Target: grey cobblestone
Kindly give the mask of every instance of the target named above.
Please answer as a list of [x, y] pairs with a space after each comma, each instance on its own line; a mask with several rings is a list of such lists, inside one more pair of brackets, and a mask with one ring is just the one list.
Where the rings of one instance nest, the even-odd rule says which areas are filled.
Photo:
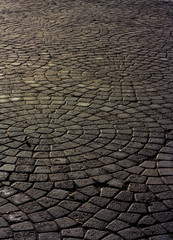
[[106, 234], [106, 232], [97, 230], [98, 229], [91, 229], [87, 231], [84, 237], [86, 239], [91, 240], [95, 240], [98, 239], [96, 240], [102, 239], [103, 239], [103, 238]]
[[21, 231], [23, 232], [18, 232], [14, 233], [14, 239], [17, 240], [27, 239], [30, 240], [36, 240], [37, 238], [36, 239], [36, 234], [34, 232], [30, 231]]
[[121, 237], [114, 234], [111, 234], [106, 237], [102, 239], [106, 240], [122, 240], [122, 238]]
[[91, 218], [87, 221], [85, 222], [83, 226], [86, 228], [92, 229], [90, 228], [92, 228], [100, 230], [102, 230], [106, 227], [107, 223], [104, 221], [97, 219], [93, 217], [94, 218]]
[[109, 224], [106, 228], [107, 229], [108, 229], [116, 233], [117, 232], [120, 230], [124, 229], [130, 226], [129, 225], [129, 224], [126, 223], [122, 221], [118, 220], [115, 220]]
[[137, 228], [133, 227], [129, 228], [125, 229], [126, 230], [119, 231], [119, 234], [125, 238], [126, 239], [130, 239], [128, 240], [132, 239], [135, 240], [133, 239], [138, 239], [144, 236], [143, 232]]
[[25, 222], [18, 223], [11, 225], [12, 230], [15, 231], [20, 231], [33, 230], [34, 229], [32, 225], [29, 221], [23, 221]]
[[70, 237], [79, 238], [83, 238], [84, 234], [83, 230], [80, 228], [74, 228], [72, 229], [66, 229], [62, 230], [62, 236], [65, 237]]
[[13, 234], [12, 230], [11, 230], [8, 228], [2, 228], [1, 227], [0, 232], [1, 239], [8, 239], [13, 236]]
[[135, 1], [121, 0], [113, 1], [74, 0], [19, 1], [2, 0], [0, 4], [0, 29], [1, 33], [0, 48], [0, 178], [0, 239], [17, 240], [91, 239], [120, 240], [130, 239], [145, 240], [172, 239], [173, 182], [172, 177], [173, 130], [172, 75], [172, 18], [173, 6], [171, 0], [141, 0]]
[[55, 222], [53, 221], [48, 221], [44, 222], [36, 223], [35, 226], [37, 232], [48, 232], [57, 231], [59, 229]]
[[55, 232], [49, 232], [47, 233], [40, 233], [38, 239], [41, 240], [50, 240], [48, 239], [55, 240], [61, 240], [61, 237], [59, 233]]
[[38, 223], [52, 220], [52, 216], [46, 211], [38, 211], [34, 213], [32, 213], [28, 215], [31, 220], [36, 223]]

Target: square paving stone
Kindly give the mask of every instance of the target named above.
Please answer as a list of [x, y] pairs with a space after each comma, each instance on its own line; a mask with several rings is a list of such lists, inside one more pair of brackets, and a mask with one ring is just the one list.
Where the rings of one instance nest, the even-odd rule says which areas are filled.
[[156, 196], [160, 199], [164, 200], [173, 199], [173, 191], [165, 191], [161, 193], [156, 194], [158, 195]]
[[28, 220], [28, 218], [26, 214], [25, 214], [21, 211], [18, 211], [14, 212], [8, 213], [2, 216], [8, 221], [8, 222], [12, 224], [13, 223], [24, 222], [22, 221]]
[[0, 238], [3, 239], [10, 239], [8, 238], [13, 237], [13, 233], [11, 229], [9, 228], [0, 228]]
[[63, 237], [72, 237], [79, 238], [83, 238], [84, 234], [84, 232], [82, 228], [73, 228], [69, 229], [66, 229], [62, 230], [61, 234], [62, 234]]
[[148, 239], [151, 240], [172, 240], [172, 236], [167, 234], [162, 234], [164, 235], [154, 236]]
[[147, 187], [146, 184], [134, 183], [130, 183], [128, 189], [129, 191], [137, 193], [135, 192], [146, 192], [147, 191]]
[[17, 193], [17, 190], [13, 188], [6, 186], [2, 187], [0, 189], [0, 197], [6, 198], [11, 196], [16, 193]]
[[150, 213], [152, 213], [160, 211], [166, 211], [168, 209], [167, 206], [165, 206], [162, 202], [158, 201], [156, 202], [154, 202], [150, 203], [148, 209]]
[[97, 214], [96, 212], [95, 218], [97, 218], [101, 220], [109, 222], [115, 219], [119, 213], [116, 212], [108, 209], [101, 209]]
[[52, 206], [60, 202], [56, 199], [45, 197], [43, 197], [37, 200], [37, 202], [41, 205], [47, 208]]
[[166, 185], [160, 184], [162, 185], [148, 185], [148, 189], [149, 188], [151, 192], [156, 193], [161, 193], [169, 190], [168, 186]]
[[89, 186], [85, 186], [87, 187], [80, 188], [80, 192], [81, 192], [91, 197], [92, 196], [94, 196], [98, 194], [99, 192], [99, 191], [95, 186], [91, 185]]
[[107, 205], [110, 201], [110, 199], [98, 196], [94, 196], [96, 197], [92, 197], [89, 201], [89, 202], [94, 204], [95, 205], [100, 206], [98, 207], [103, 207]]
[[128, 191], [122, 191], [117, 195], [116, 196], [114, 199], [116, 200], [120, 200], [121, 202], [121, 200], [127, 202], [131, 202], [133, 199], [133, 193]]
[[114, 179], [116, 178], [113, 179], [108, 182], [108, 186], [110, 187], [122, 189], [123, 185], [123, 181], [118, 179]]
[[114, 188], [104, 187], [102, 188], [101, 189], [101, 195], [102, 197], [106, 197], [111, 198], [111, 197], [115, 196], [115, 194], [119, 192], [119, 189], [118, 188]]
[[66, 209], [70, 211], [73, 211], [78, 208], [81, 204], [81, 203], [76, 201], [70, 200], [64, 200], [60, 202], [59, 206]]
[[48, 194], [49, 195], [47, 196], [52, 198], [61, 200], [66, 198], [68, 196], [69, 192], [65, 190], [59, 189], [54, 189]]
[[129, 227], [130, 225], [122, 221], [118, 220], [115, 220], [113, 221], [107, 225], [106, 229], [110, 230], [116, 233], [120, 230], [124, 229]]
[[64, 180], [68, 180], [68, 176], [67, 173], [57, 173], [59, 174], [55, 173], [57, 174], [53, 173], [48, 175], [50, 176], [49, 177], [51, 181], [55, 182]]
[[155, 199], [154, 193], [153, 195], [151, 192], [147, 192], [145, 193], [136, 193], [135, 196], [135, 200], [138, 202], [143, 202], [141, 203], [148, 202], [153, 202]]
[[55, 188], [59, 189], [70, 190], [71, 190], [75, 188], [74, 182], [70, 180], [65, 180], [67, 181], [61, 181], [53, 183], [55, 184]]
[[168, 232], [172, 233], [173, 226], [173, 222], [171, 220], [170, 222], [166, 222], [161, 224], [162, 226], [166, 228]]
[[89, 229], [86, 233], [84, 239], [92, 240], [96, 240], [97, 238], [97, 240], [102, 239], [103, 239], [103, 238], [107, 233], [106, 232], [95, 229]]
[[164, 200], [163, 202], [168, 208], [173, 209], [173, 199], [168, 199], [170, 200]]
[[23, 231], [21, 232], [15, 232], [14, 235], [14, 240], [25, 240], [23, 239], [28, 240], [36, 240], [36, 234], [34, 232], [30, 231]]
[[61, 240], [61, 237], [59, 233], [55, 232], [50, 232], [46, 233], [40, 233], [38, 236], [38, 240]]
[[146, 176], [143, 176], [135, 174], [132, 174], [128, 177], [127, 181], [133, 183], [138, 183], [143, 184], [146, 180], [147, 179]]
[[31, 220], [36, 223], [48, 221], [52, 220], [52, 216], [46, 211], [37, 211], [39, 212], [32, 213], [28, 215]]
[[151, 216], [145, 216], [139, 221], [138, 225], [139, 223], [139, 227], [140, 225], [145, 226], [149, 226], [154, 224], [155, 222], [156, 224], [156, 219], [155, 219]]
[[73, 227], [77, 225], [77, 221], [76, 223], [73, 219], [67, 217], [63, 217], [63, 218], [56, 219], [56, 222], [61, 229], [63, 229]]
[[85, 202], [88, 201], [89, 197], [90, 196], [86, 196], [85, 194], [75, 191], [77, 192], [73, 192], [71, 195], [70, 193], [68, 198], [70, 199], [74, 199], [73, 200], [83, 203], [81, 202]]
[[173, 220], [173, 212], [169, 211], [165, 211], [163, 212], [153, 213], [152, 216], [157, 220], [160, 222], [164, 222]]
[[38, 211], [44, 208], [36, 202], [34, 201], [26, 203], [22, 205], [21, 204], [19, 208], [25, 213], [29, 213], [27, 214], [32, 213]]
[[28, 221], [23, 221], [25, 222], [18, 223], [11, 225], [12, 230], [15, 231], [22, 231], [33, 230], [34, 228], [32, 224]]
[[30, 188], [30, 187], [32, 184], [33, 183], [21, 182], [16, 182], [11, 185], [12, 187], [21, 191], [25, 191]]
[[33, 187], [34, 188], [46, 191], [50, 191], [51, 187], [52, 189], [53, 183], [49, 182], [36, 182]]
[[68, 214], [69, 212], [69, 211], [59, 206], [55, 206], [53, 207], [48, 209], [48, 212], [55, 218], [63, 217], [64, 216]]
[[128, 228], [118, 232], [121, 236], [125, 238], [125, 239], [132, 240], [138, 239], [144, 236], [144, 233], [142, 231], [135, 227], [130, 227], [132, 228]]
[[15, 171], [18, 172], [22, 172], [31, 173], [33, 171], [34, 167], [35, 166], [29, 165], [20, 165], [16, 166], [16, 167]]
[[88, 186], [93, 184], [95, 182], [91, 179], [81, 179], [79, 180], [75, 180], [75, 184], [79, 187], [83, 187]]
[[113, 201], [108, 205], [108, 209], [113, 210], [119, 212], [123, 212], [127, 210], [130, 205], [130, 203], [118, 201]]
[[93, 204], [86, 202], [88, 203], [85, 203], [77, 209], [80, 211], [91, 213], [96, 213], [99, 209], [100, 211], [100, 208]]
[[118, 218], [120, 220], [133, 224], [137, 223], [137, 222], [141, 216], [141, 214], [129, 213], [121, 213]]
[[8, 227], [8, 223], [1, 217], [0, 218], [0, 228], [3, 227]]
[[163, 184], [163, 182], [160, 178], [156, 177], [149, 177], [147, 181], [147, 185], [154, 185]]
[[87, 221], [85, 222], [83, 226], [90, 229], [93, 228], [93, 229], [102, 230], [106, 227], [107, 223], [104, 221], [97, 219], [94, 217], [92, 218], [91, 218]]
[[31, 198], [25, 194], [23, 193], [20, 193], [16, 194], [8, 198], [8, 200], [10, 200], [13, 204], [18, 205], [25, 203], [31, 200]]
[[29, 181], [32, 182], [40, 182], [47, 181], [48, 177], [48, 174], [30, 174]]
[[151, 236], [163, 234], [167, 233], [167, 230], [160, 225], [158, 224], [154, 224], [156, 225], [149, 226], [145, 228], [143, 228], [143, 232], [148, 236]]
[[6, 204], [7, 203], [9, 202], [5, 199], [0, 197], [0, 207]]
[[147, 212], [146, 205], [142, 203], [132, 203], [132, 204], [129, 209], [128, 212], [135, 213], [146, 213]]
[[37, 232], [51, 232], [59, 230], [59, 228], [55, 222], [53, 221], [45, 221], [47, 222], [43, 222], [37, 223], [35, 224], [35, 228]]
[[9, 174], [8, 172], [0, 172], [0, 181], [4, 181], [8, 178]]
[[21, 174], [17, 173], [12, 173], [9, 178], [10, 181], [27, 181], [29, 175], [26, 173], [19, 173]]
[[8, 212], [8, 213], [13, 212], [18, 210], [18, 208], [14, 205], [10, 203], [8, 203], [0, 207], [0, 214], [4, 214]]
[[111, 234], [106, 237], [102, 239], [104, 240], [122, 240], [122, 238], [121, 237], [114, 234]]

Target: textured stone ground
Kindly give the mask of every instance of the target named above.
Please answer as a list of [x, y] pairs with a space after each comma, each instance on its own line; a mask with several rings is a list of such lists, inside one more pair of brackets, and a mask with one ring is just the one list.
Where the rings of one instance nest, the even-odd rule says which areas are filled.
[[69, 239], [106, 240], [132, 240], [136, 239], [165, 240], [173, 239], [172, 231], [173, 227], [173, 112], [173, 63], [172, 59], [173, 3], [168, 1], [100, 0], [1, 0], [0, 9], [0, 71], [0, 181], [0, 239], [29, 240], [65, 240]]

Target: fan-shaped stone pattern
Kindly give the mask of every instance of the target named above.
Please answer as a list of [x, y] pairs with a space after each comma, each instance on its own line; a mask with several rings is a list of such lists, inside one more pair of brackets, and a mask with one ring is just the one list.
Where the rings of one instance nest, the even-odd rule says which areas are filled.
[[1, 136], [0, 157], [0, 239], [7, 239], [72, 239], [172, 239], [172, 179], [172, 95], [171, 56], [172, 2], [140, 1], [136, 2], [120, 1], [40, 1], [27, 1], [2, 1], [0, 7], [2, 17], [0, 17], [2, 35], [0, 45], [1, 54], [0, 93], [0, 132]]

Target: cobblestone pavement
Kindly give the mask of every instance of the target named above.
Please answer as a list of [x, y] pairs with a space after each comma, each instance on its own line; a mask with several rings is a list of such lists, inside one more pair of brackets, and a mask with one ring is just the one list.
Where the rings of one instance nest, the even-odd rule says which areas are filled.
[[136, 239], [165, 240], [173, 239], [172, 231], [173, 227], [173, 170], [173, 65], [171, 49], [173, 44], [172, 32], [173, 28], [173, 3], [168, 1], [144, 0], [73, 0], [1, 0], [0, 9], [0, 28], [1, 32], [0, 49], [0, 132], [1, 136], [0, 157], [0, 239], [31, 240], [87, 239], [92, 240], [132, 240]]

